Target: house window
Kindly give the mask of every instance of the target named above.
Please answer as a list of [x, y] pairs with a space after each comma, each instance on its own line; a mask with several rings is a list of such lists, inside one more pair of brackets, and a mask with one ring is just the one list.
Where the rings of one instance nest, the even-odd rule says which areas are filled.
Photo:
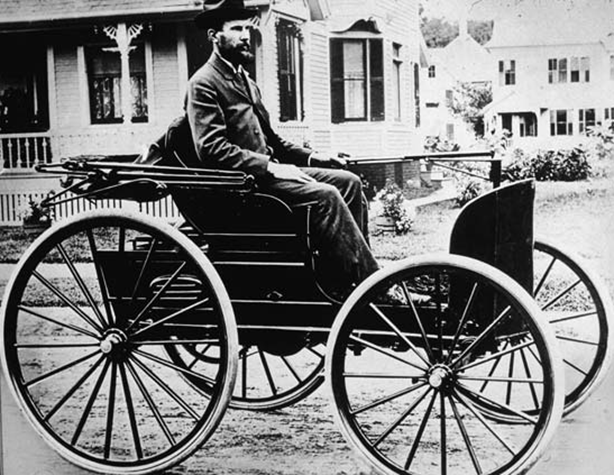
[[611, 108], [605, 108], [604, 111], [604, 122], [607, 122], [603, 125], [610, 126], [614, 123], [614, 107], [609, 107]]
[[570, 60], [570, 81], [574, 83], [583, 82], [590, 82], [590, 61], [589, 57], [572, 57]]
[[595, 109], [579, 109], [579, 134], [586, 134], [588, 127], [594, 127], [596, 123], [596, 118]]
[[277, 26], [278, 64], [278, 75], [280, 95], [280, 121], [300, 120], [304, 120], [303, 101], [303, 57], [301, 47], [301, 37], [300, 28], [297, 24], [284, 20], [280, 20]]
[[31, 47], [21, 44], [17, 46], [8, 38], [0, 47], [0, 112], [0, 132], [8, 133], [15, 132], [32, 132], [48, 130], [49, 126], [46, 49], [38, 47]]
[[499, 85], [513, 85], [516, 83], [515, 76], [516, 75], [515, 60], [508, 60], [504, 61], [502, 59], [499, 63]]
[[610, 55], [610, 80], [614, 80], [614, 54], [612, 55]]
[[434, 65], [430, 65], [428, 68], [428, 77], [431, 78], [435, 78], [436, 76], [436, 66]]
[[519, 121], [520, 135], [521, 137], [532, 136], [537, 136], [537, 120], [535, 114], [529, 114], [523, 114], [519, 115]]
[[452, 90], [447, 90], [445, 91], [446, 105], [449, 107], [451, 107], [453, 103], [453, 101], [454, 95]]
[[450, 123], [447, 123], [446, 126], [446, 137], [448, 141], [453, 142], [455, 138], [455, 131], [454, 124]]
[[571, 110], [550, 110], [550, 132], [551, 136], [566, 135], [573, 135], [572, 112]]
[[568, 63], [567, 58], [563, 58], [559, 59], [548, 59], [548, 67], [549, 71], [548, 78], [549, 83], [567, 83], [568, 67]]
[[346, 121], [380, 121], [384, 120], [383, 47], [382, 39], [348, 39], [334, 38], [330, 40], [331, 54], [331, 80], [332, 120], [334, 124]]
[[[121, 60], [119, 51], [114, 47], [91, 46], [86, 48], [86, 54], [88, 81], [90, 98], [90, 115], [92, 124], [119, 123], [123, 122], [122, 107], [122, 101], [126, 94], [122, 91]], [[130, 89], [129, 94], [131, 102], [131, 122], [146, 122], [148, 117], [147, 93], [144, 44], [138, 44], [130, 51], [129, 58]]]
[[394, 108], [393, 113], [394, 120], [401, 121], [402, 86], [401, 73], [402, 64], [401, 53], [401, 45], [393, 43], [392, 47], [393, 89], [394, 96], [393, 103]]

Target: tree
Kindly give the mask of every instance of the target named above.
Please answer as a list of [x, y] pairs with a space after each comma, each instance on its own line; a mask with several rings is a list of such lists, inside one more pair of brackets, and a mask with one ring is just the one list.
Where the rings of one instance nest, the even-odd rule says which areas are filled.
[[421, 18], [421, 29], [426, 45], [430, 48], [439, 48], [447, 46], [452, 40], [458, 36], [459, 32], [457, 25], [453, 25], [441, 18]]
[[[458, 23], [451, 23], [444, 19], [440, 18], [435, 18], [421, 17], [421, 30], [427, 47], [432, 48], [441, 48], [446, 46], [459, 35], [459, 28]], [[469, 21], [469, 34], [480, 44], [484, 44], [489, 41], [492, 36], [494, 21]]]
[[454, 89], [453, 98], [449, 106], [453, 114], [460, 117], [471, 126], [476, 135], [479, 137], [484, 137], [484, 123], [482, 109], [492, 101], [492, 89], [490, 83], [465, 83], [459, 82]]

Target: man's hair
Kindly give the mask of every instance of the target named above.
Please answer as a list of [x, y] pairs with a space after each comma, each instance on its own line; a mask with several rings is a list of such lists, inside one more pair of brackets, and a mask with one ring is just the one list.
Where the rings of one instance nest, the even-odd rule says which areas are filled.
[[217, 32], [222, 31], [224, 23], [228, 20], [220, 19], [216, 19], [211, 21], [210, 22], [207, 26], [207, 30], [212, 29]]

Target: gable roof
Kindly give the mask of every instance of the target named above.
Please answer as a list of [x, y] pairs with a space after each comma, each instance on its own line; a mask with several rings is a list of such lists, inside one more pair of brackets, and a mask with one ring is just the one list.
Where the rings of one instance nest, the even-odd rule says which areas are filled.
[[463, 82], [481, 82], [490, 81], [492, 76], [491, 71], [493, 67], [493, 61], [489, 52], [469, 35], [460, 35], [443, 48], [435, 48], [429, 49], [429, 53], [435, 62], [442, 66], [455, 80]]

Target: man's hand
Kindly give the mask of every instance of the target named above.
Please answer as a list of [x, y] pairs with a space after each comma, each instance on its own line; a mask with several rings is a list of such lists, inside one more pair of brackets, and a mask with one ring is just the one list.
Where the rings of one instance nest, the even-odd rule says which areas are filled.
[[288, 164], [282, 164], [271, 161], [269, 161], [268, 166], [268, 172], [278, 179], [283, 180], [289, 180], [298, 182], [303, 183], [315, 182], [316, 180], [302, 171], [302, 170], [294, 165]]
[[326, 154], [319, 152], [313, 152], [310, 158], [310, 166], [314, 167], [325, 168], [332, 168], [343, 169], [347, 168], [347, 160], [343, 157], [348, 155], [339, 154], [335, 156], [331, 154]]

